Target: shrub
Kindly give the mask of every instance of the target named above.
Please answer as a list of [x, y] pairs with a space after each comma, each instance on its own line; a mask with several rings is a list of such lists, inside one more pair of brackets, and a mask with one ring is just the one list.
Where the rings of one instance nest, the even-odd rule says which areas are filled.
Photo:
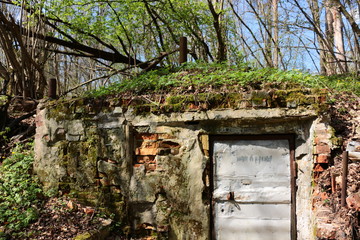
[[32, 170], [33, 156], [32, 145], [23, 146], [18, 144], [13, 150], [12, 155], [5, 159], [0, 167], [0, 239], [5, 237], [5, 235], [11, 235], [25, 227], [31, 222], [37, 219], [37, 207], [39, 203], [38, 197], [42, 192], [40, 185], [36, 179], [31, 175]]

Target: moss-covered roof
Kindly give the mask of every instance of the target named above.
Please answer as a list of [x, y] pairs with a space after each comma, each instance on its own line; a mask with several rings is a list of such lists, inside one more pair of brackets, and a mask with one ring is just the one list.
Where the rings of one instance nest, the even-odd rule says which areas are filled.
[[252, 69], [245, 66], [230, 66], [222, 64], [210, 65], [201, 64], [196, 65], [188, 64], [176, 69], [162, 69], [142, 74], [136, 77], [115, 83], [95, 91], [89, 92], [82, 97], [74, 99], [64, 99], [56, 102], [50, 110], [49, 114], [53, 114], [57, 119], [66, 118], [69, 114], [96, 113], [100, 111], [113, 111], [114, 107], [120, 107], [124, 110], [132, 108], [136, 114], [181, 112], [190, 111], [203, 111], [211, 109], [228, 108], [236, 109], [259, 108], [295, 108], [302, 106], [316, 110], [320, 113], [326, 111], [325, 105], [330, 104], [335, 100], [331, 96], [342, 91], [346, 91], [357, 99], [360, 94], [359, 77], [349, 76], [327, 77], [303, 73], [299, 71], [283, 71], [275, 69]]
[[178, 94], [216, 92], [223, 93], [256, 90], [267, 88], [285, 89], [294, 88], [316, 88], [320, 89], [325, 88], [331, 91], [350, 91], [360, 97], [360, 77], [351, 74], [345, 75], [339, 75], [330, 77], [305, 73], [297, 70], [285, 71], [271, 68], [259, 69], [253, 69], [245, 65], [230, 66], [225, 64], [192, 64], [190, 63], [175, 69], [161, 69], [144, 73], [128, 79], [124, 79], [110, 85], [88, 93], [88, 95], [93, 97], [109, 95], [115, 95], [127, 93], [132, 95], [155, 94]]

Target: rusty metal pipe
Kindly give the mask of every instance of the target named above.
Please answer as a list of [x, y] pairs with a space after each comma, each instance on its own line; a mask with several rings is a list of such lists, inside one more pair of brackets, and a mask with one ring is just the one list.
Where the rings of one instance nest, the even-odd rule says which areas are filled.
[[52, 99], [56, 99], [56, 93], [57, 83], [56, 84], [57, 80], [54, 78], [52, 78], [50, 79], [48, 85], [49, 83], [48, 97]]
[[344, 151], [342, 155], [342, 186], [341, 191], [342, 189], [341, 196], [341, 206], [344, 207], [346, 206], [346, 202], [347, 188], [347, 184], [348, 166], [348, 151]]
[[179, 64], [181, 64], [187, 62], [187, 51], [188, 53], [187, 46], [187, 38], [185, 37], [180, 37], [180, 50], [179, 48], [180, 53], [179, 60]]

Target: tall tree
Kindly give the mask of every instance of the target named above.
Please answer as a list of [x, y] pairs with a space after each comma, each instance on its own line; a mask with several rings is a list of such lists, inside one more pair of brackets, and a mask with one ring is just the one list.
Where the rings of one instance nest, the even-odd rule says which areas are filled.
[[272, 20], [273, 26], [272, 30], [273, 30], [272, 34], [274, 42], [274, 47], [272, 52], [272, 56], [274, 68], [279, 66], [279, 37], [278, 14], [278, 8], [279, 0], [272, 0], [272, 5], [271, 3], [272, 9], [271, 7], [272, 13]]

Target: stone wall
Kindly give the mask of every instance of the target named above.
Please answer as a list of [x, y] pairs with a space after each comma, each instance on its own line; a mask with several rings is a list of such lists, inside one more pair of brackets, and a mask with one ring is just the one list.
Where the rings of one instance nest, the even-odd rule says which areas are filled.
[[327, 161], [332, 146], [328, 140], [331, 136], [322, 132], [327, 123], [319, 115], [319, 104], [315, 105], [317, 97], [312, 96], [313, 100], [300, 102], [293, 99], [284, 102], [281, 106], [269, 104], [268, 94], [260, 101], [248, 104], [240, 104], [209, 108], [201, 109], [202, 104], [187, 103], [178, 110], [150, 111], [148, 106], [140, 105], [132, 106], [128, 104], [124, 108], [124, 100], [91, 101], [80, 99], [58, 102], [44, 102], [39, 105], [37, 115], [37, 130], [35, 144], [36, 152], [35, 171], [46, 188], [69, 194], [97, 207], [116, 213], [118, 220], [122, 222], [124, 231], [133, 234], [155, 234], [166, 239], [210, 239], [210, 174], [209, 170], [210, 158], [209, 152], [211, 148], [209, 138], [214, 135], [295, 134], [295, 158], [297, 167], [296, 191], [297, 239], [314, 239], [313, 218], [311, 208], [312, 175], [315, 161], [315, 171], [321, 171]]

